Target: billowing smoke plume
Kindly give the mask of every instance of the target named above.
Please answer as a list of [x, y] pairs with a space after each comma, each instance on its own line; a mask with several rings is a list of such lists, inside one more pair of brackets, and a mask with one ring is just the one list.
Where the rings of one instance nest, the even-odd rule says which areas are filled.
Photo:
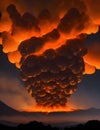
[[[82, 40], [78, 39], [73, 39], [75, 40], [70, 40], [65, 43], [66, 44], [62, 46], [56, 50], [50, 49], [46, 50], [43, 54], [39, 56], [32, 55], [26, 56], [28, 57], [24, 59], [24, 55], [23, 58], [23, 59], [21, 63], [21, 75], [24, 82], [25, 80], [25, 85], [28, 90], [34, 98], [35, 98], [38, 105], [47, 106], [51, 107], [54, 106], [59, 106], [57, 105], [65, 106], [66, 103], [71, 94], [76, 90], [77, 86], [77, 84], [81, 81], [82, 77], [82, 74], [84, 70], [84, 62], [82, 57], [86, 54], [86, 49]], [[21, 43], [19, 49], [19, 50], [23, 49], [23, 44], [27, 49], [26, 41], [25, 44], [23, 42], [21, 47]], [[30, 44], [30, 42], [27, 42], [27, 44]]]
[[[14, 2], [11, 0], [9, 5], [7, 0], [4, 0], [0, 6], [3, 7], [3, 3], [5, 3], [4, 7], [6, 8], [1, 8], [0, 19], [1, 23], [0, 36], [2, 40], [3, 52], [7, 53], [9, 61], [14, 64], [20, 69], [21, 77], [29, 93], [35, 98], [37, 105], [42, 106], [50, 107], [59, 106], [65, 106], [70, 95], [76, 91], [78, 83], [82, 80], [83, 74], [89, 73], [93, 73], [95, 70], [95, 64], [89, 64], [88, 59], [88, 49], [85, 45], [85, 40], [87, 35], [95, 32], [98, 30], [98, 26], [91, 14], [91, 7], [89, 7], [89, 1], [84, 3], [83, 0], [68, 1], [66, 0], [52, 0], [49, 2], [45, 0], [31, 1], [29, 2], [25, 0]], [[3, 22], [6, 17], [9, 24], [4, 29], [3, 26], [7, 24]], [[24, 6], [21, 10], [21, 3]]]

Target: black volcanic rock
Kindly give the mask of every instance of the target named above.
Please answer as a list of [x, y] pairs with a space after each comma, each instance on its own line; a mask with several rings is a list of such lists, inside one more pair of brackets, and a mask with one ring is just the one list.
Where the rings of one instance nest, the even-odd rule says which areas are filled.
[[21, 124], [17, 126], [13, 127], [5, 125], [0, 124], [0, 130], [3, 129], [10, 129], [8, 128], [13, 129], [20, 130], [20, 129], [24, 130], [23, 129], [35, 130], [39, 129], [40, 130], [100, 130], [100, 121], [96, 120], [92, 120], [88, 121], [88, 122], [83, 124], [79, 124], [75, 126], [65, 127], [66, 128], [62, 127], [63, 128], [59, 127], [53, 127], [50, 125], [44, 125], [43, 123], [34, 121], [30, 122], [26, 124]]
[[33, 121], [31, 122], [26, 124], [22, 124], [18, 125], [18, 127], [16, 128], [21, 129], [28, 129], [41, 130], [59, 130], [59, 129], [55, 127], [51, 127], [50, 125], [44, 125], [44, 124], [40, 122]]
[[5, 130], [9, 129], [12, 130], [16, 128], [16, 127], [9, 126], [1, 124], [0, 125], [0, 130]]
[[85, 125], [86, 128], [91, 130], [91, 129], [95, 130], [93, 129], [98, 130], [100, 130], [100, 121], [96, 120], [92, 120], [88, 121]]

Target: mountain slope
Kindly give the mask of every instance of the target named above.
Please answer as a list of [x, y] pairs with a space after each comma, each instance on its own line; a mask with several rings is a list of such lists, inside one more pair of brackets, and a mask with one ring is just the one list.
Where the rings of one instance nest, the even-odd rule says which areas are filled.
[[17, 111], [5, 104], [1, 101], [0, 102], [0, 116], [4, 116], [5, 114], [5, 116], [10, 115], [16, 115], [20, 113], [20, 112]]
[[47, 124], [51, 124], [55, 126], [56, 125], [65, 124], [66, 125], [79, 123], [86, 122], [89, 120], [100, 120], [100, 109], [92, 108], [85, 110], [79, 110], [71, 112], [54, 112], [50, 113], [46, 114], [48, 113], [38, 112], [19, 112], [8, 106], [2, 102], [0, 100], [0, 121], [6, 122], [8, 121], [9, 123], [9, 121], [14, 123], [18, 122], [16, 123], [26, 123], [30, 121], [37, 121], [42, 122]]

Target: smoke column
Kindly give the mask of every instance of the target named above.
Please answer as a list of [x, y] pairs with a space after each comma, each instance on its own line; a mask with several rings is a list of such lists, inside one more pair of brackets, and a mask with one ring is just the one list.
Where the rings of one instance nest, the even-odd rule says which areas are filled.
[[[79, 0], [72, 1], [62, 0], [51, 0], [50, 3], [45, 0], [31, 1], [30, 4], [27, 0], [23, 1], [24, 0], [12, 1], [5, 0], [1, 2], [0, 21], [0, 40], [3, 47], [3, 52], [6, 53], [10, 62], [15, 64], [18, 69], [20, 70], [20, 74], [21, 78], [24, 83], [26, 88], [30, 94], [34, 97], [38, 106], [49, 107], [54, 107], [60, 106], [65, 107], [67, 102], [69, 98], [76, 90], [78, 85], [81, 81], [84, 74], [91, 74], [95, 72], [95, 68], [99, 68], [95, 63], [91, 62], [90, 54], [95, 52], [90, 48], [94, 47], [86, 47], [85, 40], [87, 35], [92, 33], [96, 33], [98, 31], [99, 23], [99, 18], [98, 16], [94, 18], [95, 13], [90, 3], [89, 7], [89, 0], [85, 1]], [[99, 1], [96, 1], [97, 5]]]

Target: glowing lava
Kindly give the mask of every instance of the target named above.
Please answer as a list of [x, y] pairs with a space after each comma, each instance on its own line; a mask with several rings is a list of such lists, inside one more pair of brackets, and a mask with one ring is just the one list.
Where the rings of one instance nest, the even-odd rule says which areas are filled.
[[32, 109], [33, 108], [25, 110], [28, 112], [44, 112], [48, 113], [55, 112], [70, 112], [75, 110], [69, 106], [61, 107], [63, 106], [50, 107], [36, 106]]

